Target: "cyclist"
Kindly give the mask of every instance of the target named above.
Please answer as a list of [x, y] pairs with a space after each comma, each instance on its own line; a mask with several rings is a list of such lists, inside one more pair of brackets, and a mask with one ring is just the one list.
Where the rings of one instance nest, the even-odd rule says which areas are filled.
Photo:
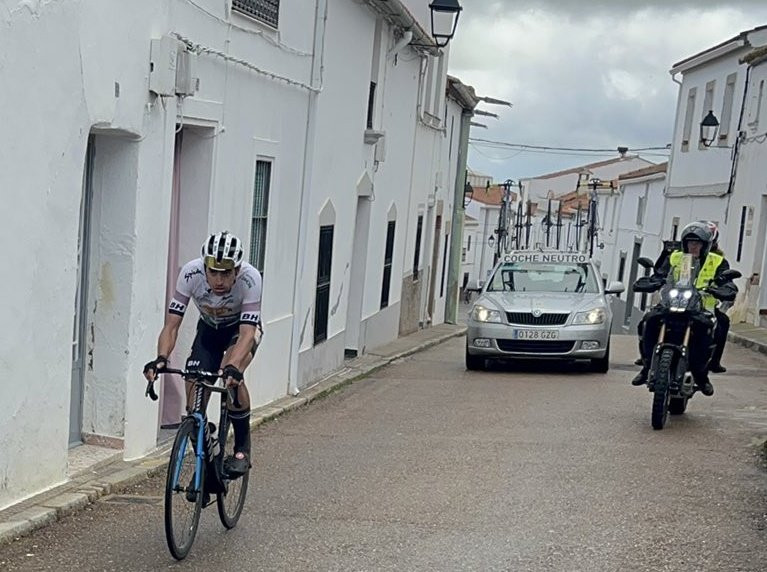
[[[186, 263], [179, 273], [175, 292], [169, 304], [163, 328], [158, 338], [156, 358], [145, 365], [144, 376], [151, 381], [168, 365], [168, 357], [175, 347], [178, 331], [191, 298], [200, 313], [196, 334], [186, 366], [186, 370], [218, 371], [224, 378], [227, 387], [236, 388], [235, 397], [229, 408], [229, 415], [234, 431], [234, 454], [225, 459], [225, 468], [231, 476], [244, 474], [250, 466], [250, 395], [244, 382], [243, 373], [253, 358], [262, 336], [261, 311], [262, 277], [257, 269], [243, 260], [242, 242], [235, 236], [226, 231], [210, 235], [202, 245], [201, 257]], [[194, 385], [187, 382], [187, 412], [193, 407]]]

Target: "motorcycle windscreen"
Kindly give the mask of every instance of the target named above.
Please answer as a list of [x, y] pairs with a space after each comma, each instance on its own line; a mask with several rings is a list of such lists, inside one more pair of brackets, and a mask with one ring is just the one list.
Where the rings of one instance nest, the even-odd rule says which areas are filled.
[[680, 267], [678, 282], [678, 286], [691, 287], [693, 283], [693, 277], [694, 271], [692, 254], [686, 253], [682, 257]]

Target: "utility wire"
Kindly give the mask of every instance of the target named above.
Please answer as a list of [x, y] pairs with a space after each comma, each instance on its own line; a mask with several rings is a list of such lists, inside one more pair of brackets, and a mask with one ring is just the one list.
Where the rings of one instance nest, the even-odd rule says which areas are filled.
[[[586, 148], [564, 147], [548, 146], [532, 145], [489, 140], [471, 137], [469, 141], [478, 145], [493, 146], [531, 150], [554, 151], [572, 151], [581, 152], [604, 153], [612, 153], [616, 152], [617, 148]], [[664, 150], [668, 150], [668, 146], [653, 146], [651, 147], [630, 148], [629, 151], [641, 151]]]

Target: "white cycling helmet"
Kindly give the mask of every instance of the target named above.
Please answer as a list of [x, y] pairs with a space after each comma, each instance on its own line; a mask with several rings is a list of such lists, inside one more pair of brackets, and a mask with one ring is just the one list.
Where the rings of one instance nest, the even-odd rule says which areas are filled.
[[213, 234], [203, 243], [201, 251], [201, 257], [205, 266], [210, 269], [216, 271], [224, 271], [239, 268], [241, 264], [244, 255], [240, 240], [235, 236], [226, 231]]

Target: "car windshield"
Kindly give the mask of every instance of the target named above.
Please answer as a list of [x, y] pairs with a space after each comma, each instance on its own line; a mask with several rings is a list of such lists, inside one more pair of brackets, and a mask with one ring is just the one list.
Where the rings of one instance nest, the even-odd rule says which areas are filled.
[[524, 261], [503, 263], [496, 270], [488, 285], [487, 291], [520, 292], [542, 292], [563, 293], [567, 292], [584, 293], [600, 293], [599, 281], [594, 272], [590, 263], [566, 262], [548, 263]]

